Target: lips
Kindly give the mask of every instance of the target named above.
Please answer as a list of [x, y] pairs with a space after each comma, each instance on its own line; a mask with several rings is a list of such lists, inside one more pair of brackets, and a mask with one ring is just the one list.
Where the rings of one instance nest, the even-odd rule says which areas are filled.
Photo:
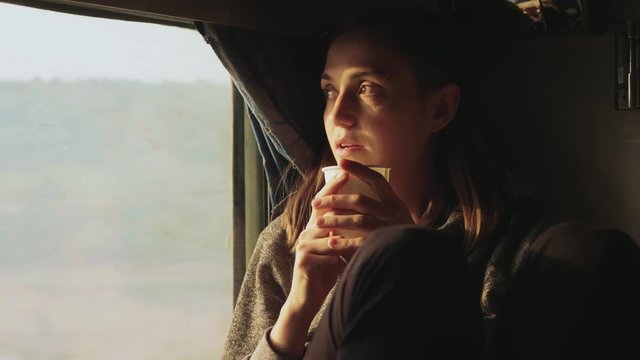
[[341, 157], [345, 157], [353, 154], [364, 149], [364, 146], [360, 144], [353, 140], [347, 139], [338, 139], [334, 144], [336, 151], [336, 155]]
[[364, 146], [358, 144], [343, 144], [339, 145], [339, 148], [342, 149], [361, 148]]
[[363, 146], [356, 141], [354, 140], [343, 138], [344, 139], [339, 139], [334, 142], [334, 146], [337, 150], [344, 149], [351, 149], [362, 148]]

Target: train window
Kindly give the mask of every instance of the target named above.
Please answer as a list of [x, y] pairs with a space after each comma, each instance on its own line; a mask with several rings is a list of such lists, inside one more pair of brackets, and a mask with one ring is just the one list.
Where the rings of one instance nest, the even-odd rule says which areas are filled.
[[0, 235], [0, 359], [207, 359], [219, 357], [232, 311], [231, 218], [232, 91], [230, 78], [196, 30], [161, 25], [111, 20], [50, 12], [0, 3]]

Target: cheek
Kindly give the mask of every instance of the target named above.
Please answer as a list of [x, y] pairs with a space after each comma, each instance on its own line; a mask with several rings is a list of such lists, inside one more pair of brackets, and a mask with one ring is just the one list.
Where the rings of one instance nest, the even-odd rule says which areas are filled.
[[[398, 113], [385, 115], [385, 121], [380, 123], [375, 129], [376, 137], [376, 141], [380, 146], [381, 151], [380, 156], [389, 159], [396, 159], [408, 156], [413, 153], [421, 152], [428, 140], [428, 134], [420, 122], [415, 118], [417, 114]], [[393, 119], [393, 121], [388, 121], [388, 119]]]
[[407, 135], [404, 131], [392, 123], [386, 122], [383, 123], [371, 130], [375, 138], [373, 142], [376, 144], [376, 148], [379, 150], [377, 155], [382, 159], [392, 159], [397, 157], [398, 152], [401, 152], [404, 146], [404, 139], [406, 139]]
[[328, 144], [332, 154], [335, 159], [336, 155], [335, 150], [332, 144], [331, 143], [331, 136], [330, 136], [333, 130], [333, 128], [329, 121], [324, 121], [325, 138]]
[[323, 124], [325, 132], [325, 135], [327, 139], [330, 139], [329, 135], [330, 135], [333, 129], [333, 128], [329, 121], [324, 120]]

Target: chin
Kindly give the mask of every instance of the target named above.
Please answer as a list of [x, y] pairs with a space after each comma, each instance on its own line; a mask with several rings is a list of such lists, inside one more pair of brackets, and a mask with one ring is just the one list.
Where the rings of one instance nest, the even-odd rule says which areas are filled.
[[339, 165], [340, 160], [348, 160], [360, 163], [364, 165], [377, 165], [373, 163], [370, 160], [365, 157], [359, 156], [335, 156], [336, 161]]

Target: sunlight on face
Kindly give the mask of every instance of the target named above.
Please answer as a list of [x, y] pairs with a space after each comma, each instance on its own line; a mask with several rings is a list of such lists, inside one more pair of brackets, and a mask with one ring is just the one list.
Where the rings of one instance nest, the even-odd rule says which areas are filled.
[[354, 32], [342, 35], [330, 47], [321, 81], [321, 86], [326, 98], [324, 117], [325, 131], [335, 159], [348, 159], [371, 165], [381, 165], [398, 169], [402, 167], [415, 166], [426, 160], [430, 135], [429, 127], [434, 107], [429, 96], [419, 91], [408, 60], [401, 54], [368, 35]]

